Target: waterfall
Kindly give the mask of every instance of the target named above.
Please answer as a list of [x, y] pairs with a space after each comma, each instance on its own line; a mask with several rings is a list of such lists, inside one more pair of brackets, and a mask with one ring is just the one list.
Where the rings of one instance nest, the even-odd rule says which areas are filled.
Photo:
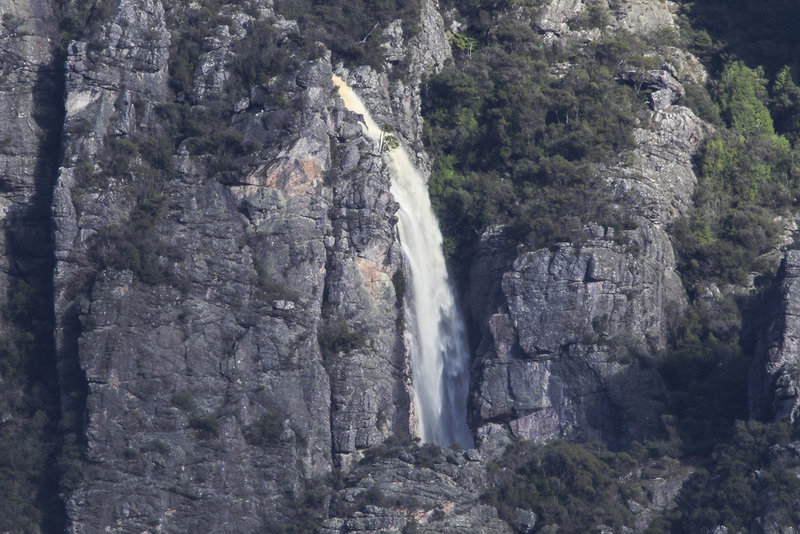
[[[422, 441], [444, 446], [456, 444], [468, 449], [474, 444], [466, 424], [466, 405], [469, 377], [469, 355], [464, 324], [456, 305], [442, 250], [442, 236], [432, 209], [425, 182], [402, 145], [387, 151], [387, 162], [392, 178], [391, 193], [399, 205], [397, 229], [400, 242], [410, 273], [405, 310], [406, 332], [406, 344], [410, 353], [415, 406], [418, 416]], [[335, 75], [333, 80], [347, 108], [363, 117], [368, 136], [380, 147], [383, 133], [355, 92]]]

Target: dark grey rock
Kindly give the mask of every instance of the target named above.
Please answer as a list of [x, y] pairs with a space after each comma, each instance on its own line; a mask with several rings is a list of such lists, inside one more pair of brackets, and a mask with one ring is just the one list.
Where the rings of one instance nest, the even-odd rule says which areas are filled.
[[675, 69], [669, 66], [666, 66], [660, 70], [630, 71], [620, 71], [618, 74], [618, 79], [634, 86], [637, 90], [646, 89], [652, 90], [651, 103], [654, 111], [660, 111], [681, 100], [685, 94], [683, 86], [677, 81]]
[[610, 440], [638, 439], [661, 432], [659, 416], [663, 406], [663, 387], [654, 368], [644, 355], [655, 355], [664, 347], [669, 323], [684, 305], [684, 292], [674, 269], [671, 244], [663, 231], [641, 229], [626, 232], [627, 246], [603, 239], [590, 240], [580, 247], [565, 244], [520, 255], [503, 277], [502, 287], [506, 311], [488, 316], [491, 349], [479, 361], [479, 380], [473, 403], [479, 421], [505, 422], [516, 436], [543, 441], [560, 435]]
[[773, 421], [786, 420], [796, 425], [800, 414], [800, 359], [798, 359], [798, 345], [800, 338], [800, 308], [798, 304], [800, 296], [800, 251], [788, 250], [781, 265], [780, 274], [771, 291], [766, 296], [762, 304], [764, 323], [757, 341], [755, 354], [749, 380], [748, 405], [750, 416], [757, 419]]
[[[102, 175], [103, 184], [85, 183], [80, 162], [97, 160], [108, 148], [112, 136], [151, 135], [159, 126], [150, 110], [166, 101], [169, 27], [160, 2], [120, 0], [87, 40], [72, 42], [67, 63], [67, 113], [64, 163], [54, 193], [57, 339], [60, 358], [77, 362], [87, 381], [84, 477], [65, 494], [72, 530], [90, 533], [106, 529], [179, 531], [187, 529], [243, 532], [269, 528], [265, 520], [287, 521], [308, 480], [326, 476], [337, 462], [346, 468], [360, 453], [394, 433], [410, 433], [407, 362], [396, 323], [401, 312], [391, 279], [401, 263], [393, 235], [395, 204], [389, 193], [389, 178], [353, 116], [332, 96], [331, 65], [324, 57], [253, 92], [249, 99], [265, 109], [239, 106], [231, 126], [261, 144], [255, 154], [232, 170], [217, 173], [205, 158], [180, 147], [173, 156], [175, 176], [159, 186], [164, 208], [153, 218], [152, 244], [161, 278], [149, 282], [114, 261], [98, 257], [98, 244], [109, 229], [127, 225], [140, 197], [136, 176]], [[233, 48], [249, 16], [231, 11], [232, 26], [217, 27], [193, 77], [193, 106], [225, 88]], [[292, 102], [294, 109], [268, 107], [276, 91]], [[88, 44], [97, 39], [109, 41], [107, 48]]]

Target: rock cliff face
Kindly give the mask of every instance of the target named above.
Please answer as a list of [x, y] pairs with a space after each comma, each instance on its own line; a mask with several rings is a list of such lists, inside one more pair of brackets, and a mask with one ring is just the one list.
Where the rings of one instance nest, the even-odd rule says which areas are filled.
[[800, 251], [790, 250], [786, 254], [782, 264], [778, 279], [762, 304], [764, 319], [762, 330], [757, 342], [755, 356], [750, 374], [748, 405], [750, 416], [757, 419], [772, 421], [787, 420], [796, 426], [800, 408], [800, 362], [798, 358], [798, 312], [797, 308], [798, 296], [798, 276], [800, 276]]
[[565, 243], [552, 248], [526, 253], [516, 258], [502, 279], [502, 294], [506, 303], [487, 319], [492, 345], [481, 358], [480, 383], [474, 392], [479, 421], [508, 423], [513, 435], [536, 441], [561, 436], [601, 439], [617, 444], [659, 433], [664, 394], [650, 357], [663, 347], [670, 313], [676, 315], [684, 299], [681, 283], [671, 268], [674, 264], [670, 243], [663, 234], [641, 228], [626, 233], [631, 244], [623, 245], [608, 239], [603, 228], [593, 227], [594, 235], [581, 246]]
[[[335, 465], [348, 468], [355, 453], [411, 428], [408, 367], [398, 323], [402, 313], [393, 278], [400, 267], [400, 253], [393, 236], [395, 205], [389, 194], [389, 178], [376, 148], [362, 133], [358, 120], [334, 95], [331, 63], [325, 56], [277, 74], [236, 103], [229, 122], [216, 127], [228, 132], [232, 152], [208, 156], [192, 148], [197, 139], [171, 141], [168, 130], [175, 113], [218, 112], [217, 100], [236, 75], [234, 49], [259, 22], [277, 43], [288, 38], [297, 27], [275, 14], [268, 4], [225, 8], [224, 19], [205, 37], [186, 91], [173, 104], [170, 43], [181, 38], [179, 25], [198, 15], [199, 7], [167, 6], [152, 0], [113, 1], [67, 49], [64, 156], [54, 193], [57, 348], [64, 374], [77, 369], [85, 378], [85, 459], [66, 499], [71, 531], [206, 529], [209, 524], [224, 532], [251, 531], [292, 519], [292, 504], [304, 493], [305, 481], [326, 476]], [[438, 13], [426, 14], [440, 25], [423, 31], [407, 53], [412, 55], [409, 86], [394, 81], [391, 101], [388, 78], [363, 68], [350, 77], [375, 92], [366, 96], [386, 122], [400, 125], [403, 136], [419, 143], [419, 76], [442, 61], [445, 43]]]
[[2, 42], [0, 95], [3, 105], [0, 115], [3, 125], [0, 155], [0, 170], [2, 174], [2, 194], [0, 198], [0, 211], [3, 215], [5, 230], [1, 237], [4, 252], [0, 266], [3, 274], [0, 281], [0, 291], [5, 297], [16, 278], [26, 279], [36, 273], [48, 270], [47, 265], [52, 263], [52, 252], [49, 234], [49, 206], [52, 187], [53, 168], [57, 158], [53, 151], [58, 149], [61, 108], [61, 81], [55, 56], [59, 39], [56, 13], [48, 1], [18, 2], [3, 8], [0, 42]]
[[343, 481], [345, 487], [330, 504], [331, 518], [324, 522], [320, 534], [343, 534], [349, 532], [409, 532], [455, 534], [461, 532], [486, 532], [509, 533], [514, 532], [507, 523], [499, 519], [496, 509], [479, 501], [486, 484], [485, 458], [476, 451], [437, 451], [425, 446], [413, 452], [399, 450], [390, 445], [376, 450], [368, 460], [355, 468]]
[[[59, 475], [46, 498], [64, 501], [50, 523], [72, 532], [272, 532], [291, 524], [326, 534], [355, 532], [535, 532], [536, 514], [519, 508], [510, 527], [484, 499], [492, 462], [517, 437], [540, 442], [559, 437], [604, 441], [613, 447], [664, 435], [665, 390], [656, 366], [674, 322], [687, 304], [666, 227], [690, 210], [695, 183], [691, 157], [712, 129], [681, 104], [684, 82], [705, 77], [693, 56], [674, 48], [668, 65], [646, 72], [619, 71], [619, 82], [651, 86], [653, 109], [634, 132], [636, 147], [601, 169], [604, 197], [625, 222], [620, 229], [587, 224], [583, 239], [538, 250], [518, 250], [500, 226], [484, 233], [469, 271], [467, 301], [475, 330], [469, 418], [479, 449], [458, 451], [414, 445], [415, 421], [403, 323], [404, 264], [395, 237], [395, 204], [380, 149], [362, 132], [359, 117], [345, 109], [330, 80], [335, 71], [360, 93], [379, 123], [392, 125], [423, 173], [432, 167], [424, 148], [419, 94], [425, 77], [443, 66], [451, 51], [437, 2], [422, 0], [418, 33], [406, 37], [401, 20], [383, 27], [385, 70], [339, 63], [323, 48], [301, 45], [303, 28], [280, 15], [271, 1], [170, 3], [154, 0], [70, 1], [22, 0], [0, 6], [0, 140], [0, 212], [5, 220], [0, 261], [0, 317], [7, 346], [0, 347], [0, 445], [41, 434], [37, 462]], [[798, 375], [794, 302], [800, 254], [789, 252], [751, 379], [751, 414], [760, 419], [797, 418]], [[570, 24], [588, 8], [585, 2], [556, 0], [540, 5], [532, 24], [554, 46], [563, 38], [589, 44], [601, 30], [570, 30]], [[671, 2], [637, 0], [615, 3], [609, 28], [643, 34], [674, 25]], [[636, 511], [635, 532], [671, 506], [688, 470], [676, 477], [636, 474], [654, 493]], [[21, 346], [37, 354], [35, 378], [27, 383], [8, 362]], [[15, 424], [16, 415], [40, 410], [53, 420], [34, 427]], [[60, 418], [58, 445], [45, 436]]]
[[0, 5], [0, 216], [3, 222], [0, 237], [0, 403], [0, 499], [8, 504], [0, 521], [1, 531], [21, 531], [41, 522], [61, 522], [57, 501], [54, 458], [58, 448], [54, 424], [59, 416], [58, 391], [53, 353], [52, 277], [53, 247], [50, 229], [50, 209], [53, 184], [58, 161], [62, 108], [61, 104], [63, 85], [57, 54], [59, 43], [58, 12], [50, 1], [26, 0]]
[[[634, 131], [636, 146], [615, 166], [602, 170], [607, 195], [627, 217], [626, 230], [618, 231], [595, 224], [586, 227], [584, 243], [561, 243], [546, 249], [517, 254], [504, 248], [501, 230], [493, 229], [483, 237], [471, 275], [473, 319], [482, 326], [473, 382], [473, 413], [480, 438], [489, 445], [507, 435], [542, 441], [562, 436], [598, 439], [618, 445], [664, 432], [659, 417], [664, 408], [665, 392], [655, 367], [659, 353], [663, 351], [670, 325], [687, 305], [666, 227], [676, 217], [688, 214], [696, 180], [690, 158], [711, 130], [686, 107], [671, 104], [684, 93], [678, 79], [684, 75], [671, 69], [651, 73], [620, 74], [620, 80], [657, 85], [648, 124]], [[552, 32], [556, 39], [584, 39], [567, 27], [585, 6], [578, 3], [551, 2], [540, 12], [537, 26], [541, 32]], [[616, 22], [635, 32], [647, 32], [654, 26], [672, 26], [672, 16], [656, 4], [647, 4], [653, 16], [644, 16], [640, 5], [626, 5]], [[660, 91], [668, 92], [664, 99], [655, 98]]]

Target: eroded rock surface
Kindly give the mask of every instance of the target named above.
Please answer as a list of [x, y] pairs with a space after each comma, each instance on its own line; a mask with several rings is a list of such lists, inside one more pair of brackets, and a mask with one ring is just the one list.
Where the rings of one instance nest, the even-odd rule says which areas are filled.
[[[384, 30], [386, 71], [333, 64], [325, 52], [236, 92], [226, 124], [216, 124], [213, 111], [236, 75], [238, 45], [251, 36], [254, 22], [277, 43], [291, 43], [301, 31], [297, 23], [278, 16], [269, 1], [225, 5], [200, 45], [182, 89], [174, 88], [182, 25], [200, 6], [148, 0], [116, 0], [99, 3], [82, 31], [67, 45], [63, 74], [57, 61], [58, 13], [48, 1], [22, 0], [2, 5], [0, 111], [4, 129], [0, 160], [4, 255], [0, 259], [0, 293], [4, 311], [19, 280], [43, 288], [35, 297], [56, 316], [42, 327], [44, 346], [54, 333], [62, 399], [73, 463], [60, 480], [70, 532], [262, 532], [305, 520], [298, 504], [314, 506], [312, 517], [325, 516], [320, 532], [537, 532], [537, 514], [519, 508], [510, 527], [482, 498], [492, 455], [517, 437], [541, 441], [561, 436], [604, 440], [614, 446], [662, 434], [663, 388], [654, 367], [672, 322], [686, 303], [665, 226], [689, 211], [695, 180], [690, 160], [711, 129], [681, 104], [681, 83], [703, 81], [706, 73], [692, 55], [674, 50], [676, 69], [639, 73], [630, 79], [662, 91], [654, 112], [634, 133], [637, 144], [618, 164], [601, 170], [609, 197], [629, 219], [622, 229], [587, 225], [583, 241], [519, 252], [497, 227], [484, 234], [472, 268], [469, 301], [478, 337], [471, 392], [472, 424], [483, 451], [442, 451], [408, 444], [388, 452], [379, 446], [389, 438], [414, 432], [408, 364], [403, 340], [400, 251], [394, 236], [394, 204], [380, 153], [336, 96], [330, 79], [334, 70], [358, 90], [379, 122], [392, 125], [424, 173], [431, 168], [421, 143], [420, 82], [449, 59], [449, 42], [436, 2], [423, 1], [419, 33], [411, 37], [396, 20]], [[792, 305], [798, 259], [790, 253], [775, 318], [763, 341], [763, 368], [754, 372], [752, 413], [760, 418], [794, 417], [798, 405]], [[533, 22], [551, 43], [563, 38], [589, 43], [605, 29], [570, 30], [587, 4], [570, 0], [543, 3]], [[674, 25], [671, 2], [637, 0], [617, 3], [609, 27], [644, 34]], [[650, 508], [636, 511], [636, 528], [644, 530], [652, 517], [671, 507], [687, 472], [672, 478], [661, 472], [652, 478]], [[22, 388], [5, 382], [0, 421], [8, 434]], [[170, 127], [185, 119], [190, 134], [175, 136]], [[198, 150], [207, 132], [225, 133]], [[762, 530], [784, 521], [764, 516]], [[789, 448], [774, 453], [795, 459], [796, 451]]]
[[[619, 446], [630, 440], [662, 435], [660, 416], [665, 406], [665, 390], [655, 366], [665, 346], [670, 327], [686, 307], [686, 296], [678, 275], [670, 238], [665, 230], [670, 222], [689, 213], [696, 182], [691, 160], [712, 129], [687, 108], [677, 105], [685, 91], [677, 80], [688, 77], [668, 64], [661, 70], [619, 73], [619, 81], [650, 86], [655, 90], [653, 112], [634, 132], [635, 146], [614, 166], [598, 169], [605, 182], [604, 193], [626, 218], [625, 228], [605, 228], [593, 223], [585, 227], [586, 241], [558, 244], [550, 248], [518, 254], [503, 243], [502, 230], [490, 229], [482, 238], [471, 273], [471, 312], [482, 333], [474, 367], [472, 406], [479, 441], [488, 449], [503, 445], [505, 434], [542, 441], [561, 436], [603, 440]], [[612, 24], [643, 35], [655, 28], [675, 28], [669, 3], [627, 1], [616, 6]], [[575, 40], [579, 35], [567, 29], [586, 6], [572, 2], [549, 2], [539, 11], [538, 28], [558, 38]]]
[[[362, 133], [358, 119], [335, 97], [328, 58], [303, 63], [296, 72], [284, 72], [252, 90], [225, 127], [252, 145], [247, 156], [197, 153], [189, 141], [168, 148], [168, 173], [155, 172], [151, 183], [140, 169], [153, 165], [141, 143], [146, 139], [169, 143], [161, 127], [170, 118], [169, 43], [181, 30], [173, 25], [196, 7], [173, 7], [169, 16], [157, 0], [121, 0], [85, 38], [70, 44], [67, 62], [66, 151], [55, 194], [57, 268], [56, 279], [59, 357], [77, 364], [87, 381], [84, 474], [68, 492], [67, 509], [73, 531], [209, 529], [210, 524], [223, 533], [265, 529], [266, 521], [289, 521], [308, 480], [328, 474], [335, 465], [349, 466], [349, 456], [396, 433], [409, 433], [408, 365], [396, 325], [400, 310], [392, 279], [401, 262], [393, 236], [395, 205], [389, 194], [389, 177], [373, 144]], [[227, 24], [214, 29], [192, 77], [188, 106], [211, 109], [232, 74], [232, 51], [257, 16], [280, 37], [293, 28], [265, 7], [254, 15], [229, 8]], [[93, 44], [97, 39], [111, 44], [99, 50]]]
[[626, 233], [629, 244], [616, 243], [595, 226], [596, 236], [580, 246], [567, 243], [520, 255], [502, 278], [504, 305], [487, 319], [493, 344], [480, 359], [479, 380], [474, 401], [479, 421], [506, 422], [513, 435], [539, 441], [565, 436], [608, 440], [619, 443], [660, 432], [659, 414], [663, 409], [663, 390], [652, 363], [643, 355], [653, 354], [664, 347], [668, 324], [683, 304], [684, 292], [677, 276], [668, 266], [675, 264], [669, 239], [661, 231], [640, 229]]
[[800, 412], [800, 327], [800, 251], [788, 250], [785, 256], [778, 279], [762, 305], [766, 318], [763, 330], [757, 342], [755, 356], [750, 375], [748, 405], [750, 416], [757, 419], [772, 421], [787, 420], [793, 424], [797, 424]]
[[486, 482], [485, 458], [475, 451], [442, 451], [434, 447], [400, 450], [385, 446], [372, 451], [372, 455], [353, 470], [343, 482], [345, 487], [331, 504], [330, 512], [331, 518], [324, 522], [320, 534], [343, 534], [349, 532], [382, 533], [413, 531], [434, 534], [455, 534], [465, 532], [486, 532], [509, 533], [513, 532], [509, 525], [498, 517], [496, 509], [480, 501]]

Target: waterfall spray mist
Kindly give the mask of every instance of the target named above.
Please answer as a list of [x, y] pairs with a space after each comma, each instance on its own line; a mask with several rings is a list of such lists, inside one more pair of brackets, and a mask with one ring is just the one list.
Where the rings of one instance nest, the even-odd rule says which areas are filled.
[[[391, 193], [399, 205], [397, 228], [400, 242], [410, 273], [405, 311], [406, 327], [406, 342], [410, 353], [414, 393], [422, 441], [444, 446], [455, 444], [468, 448], [474, 445], [466, 424], [466, 401], [468, 389], [469, 350], [466, 341], [464, 324], [456, 305], [442, 250], [442, 237], [432, 209], [425, 182], [401, 145], [387, 151], [387, 161], [392, 177]], [[339, 77], [334, 76], [333, 80], [347, 108], [363, 116], [367, 133], [380, 148], [383, 132], [374, 121], [361, 100]]]

